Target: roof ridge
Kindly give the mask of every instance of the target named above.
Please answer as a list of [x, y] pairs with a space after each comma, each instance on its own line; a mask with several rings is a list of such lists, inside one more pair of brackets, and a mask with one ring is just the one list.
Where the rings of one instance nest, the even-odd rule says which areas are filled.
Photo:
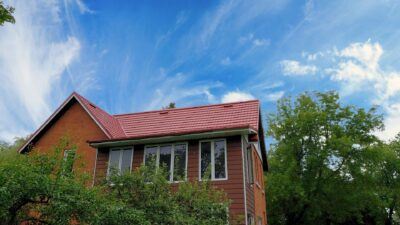
[[[104, 110], [103, 109], [92, 102], [78, 93], [74, 91], [72, 94], [73, 95], [79, 99], [85, 101], [90, 105], [94, 107], [98, 110], [105, 114], [117, 123], [119, 127], [125, 136], [126, 136], [125, 130], [119, 120], [111, 114]], [[88, 110], [88, 111], [97, 121], [103, 127], [104, 127], [107, 132], [112, 138], [113, 136], [113, 135], [111, 131], [109, 130], [107, 125], [103, 123], [103, 121], [99, 118], [89, 109]], [[83, 107], [87, 107], [84, 103], [83, 106]]]
[[151, 113], [166, 111], [176, 111], [186, 109], [192, 109], [208, 107], [217, 106], [227, 105], [244, 103], [253, 102], [258, 102], [259, 104], [259, 100], [258, 99], [255, 99], [251, 100], [241, 101], [224, 103], [210, 104], [206, 105], [192, 106], [177, 108], [168, 109], [154, 110], [145, 111], [139, 112], [135, 112], [118, 114], [114, 114], [111, 116], [115, 117], [118, 117], [128, 115], [138, 114]]

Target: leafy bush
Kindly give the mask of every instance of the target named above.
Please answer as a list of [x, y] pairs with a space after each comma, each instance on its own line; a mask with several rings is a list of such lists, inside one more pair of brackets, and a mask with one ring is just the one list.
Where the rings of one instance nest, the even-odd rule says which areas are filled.
[[147, 168], [141, 167], [130, 173], [120, 174], [115, 172], [101, 185], [94, 187], [88, 187], [85, 174], [77, 174], [77, 157], [69, 157], [63, 159], [61, 152], [71, 145], [67, 139], [62, 139], [58, 145], [52, 149], [51, 154], [34, 154], [24, 155], [18, 154], [13, 150], [0, 150], [0, 221], [4, 224], [14, 225], [23, 222], [30, 224], [69, 224], [73, 223], [103, 225], [132, 224], [177, 224], [226, 224], [228, 219], [227, 210], [229, 203], [223, 191], [214, 189], [208, 182], [197, 183], [185, 182], [174, 184], [167, 183], [164, 172], [150, 173], [146, 172]]

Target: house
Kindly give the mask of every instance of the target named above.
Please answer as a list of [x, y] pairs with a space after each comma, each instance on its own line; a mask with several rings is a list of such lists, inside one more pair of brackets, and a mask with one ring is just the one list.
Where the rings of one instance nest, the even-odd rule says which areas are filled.
[[[230, 215], [244, 215], [243, 224], [267, 224], [263, 173], [268, 168], [259, 101], [255, 100], [231, 103], [171, 109], [115, 115], [112, 116], [74, 91], [64, 102], [30, 138], [20, 149], [21, 153], [32, 151], [47, 151], [57, 144], [60, 138], [67, 135], [78, 148], [77, 153], [86, 164], [82, 170], [93, 176], [93, 185], [106, 177], [111, 167], [116, 167], [123, 171], [130, 171], [144, 163], [154, 162], [158, 165], [164, 165], [170, 170], [169, 179], [171, 183], [183, 180], [201, 180], [207, 168], [211, 168], [210, 178], [213, 185], [224, 190], [232, 201], [229, 211]], [[69, 152], [65, 149], [64, 156]]]

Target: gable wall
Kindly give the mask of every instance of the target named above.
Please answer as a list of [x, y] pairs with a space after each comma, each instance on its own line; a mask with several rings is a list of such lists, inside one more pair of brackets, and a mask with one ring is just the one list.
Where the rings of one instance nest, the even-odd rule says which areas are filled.
[[57, 145], [62, 137], [68, 137], [71, 143], [77, 145], [77, 154], [80, 160], [74, 165], [80, 167], [81, 171], [86, 172], [92, 176], [96, 159], [96, 150], [88, 145], [87, 140], [100, 139], [105, 139], [107, 137], [90, 116], [78, 102], [74, 101], [65, 111], [47, 130], [34, 144], [34, 149], [32, 150], [42, 153], [48, 153], [53, 150], [53, 147]]

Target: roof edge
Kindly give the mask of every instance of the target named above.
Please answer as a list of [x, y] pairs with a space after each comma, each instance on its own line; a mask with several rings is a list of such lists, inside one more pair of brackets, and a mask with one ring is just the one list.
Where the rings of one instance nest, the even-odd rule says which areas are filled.
[[86, 142], [91, 143], [99, 143], [109, 141], [120, 141], [131, 140], [147, 138], [157, 138], [169, 136], [178, 136], [182, 135], [193, 134], [209, 132], [214, 132], [225, 131], [241, 129], [246, 129], [250, 130], [254, 133], [257, 133], [256, 129], [255, 129], [248, 125], [244, 126], [238, 126], [226, 127], [219, 129], [207, 129], [195, 131], [191, 131], [178, 133], [173, 133], [154, 135], [145, 135], [133, 137], [129, 137], [117, 138], [109, 139], [93, 140], [89, 140]]
[[136, 114], [153, 113], [165, 111], [175, 111], [185, 109], [192, 109], [208, 107], [213, 106], [220, 106], [227, 105], [244, 103], [251, 102], [261, 102], [257, 99], [252, 99], [254, 100], [241, 101], [224, 103], [212, 104], [206, 105], [192, 106], [177, 108], [164, 109], [158, 110], [154, 110], [139, 112], [124, 113], [120, 114], [115, 114], [111, 116], [118, 117], [128, 115]]
[[[90, 116], [101, 129], [106, 135], [108, 138], [112, 138], [112, 136], [110, 132], [104, 127], [100, 121], [98, 121], [98, 120], [85, 105], [85, 104], [82, 103], [80, 98], [82, 98], [84, 97], [75, 92], [73, 92], [74, 97], [75, 97], [80, 104]], [[95, 105], [89, 101], [86, 99], [89, 103]], [[103, 110], [102, 110], [102, 111], [106, 112]], [[96, 107], [98, 107], [97, 105]]]
[[125, 145], [145, 143], [158, 143], [174, 141], [178, 141], [195, 139], [205, 137], [223, 137], [246, 133], [257, 133], [253, 129], [246, 127], [242, 128], [238, 128], [212, 131], [200, 132], [172, 135], [152, 136], [137, 138], [114, 139], [106, 140], [98, 140], [86, 141], [93, 147], [111, 147]]
[[74, 91], [70, 94], [56, 110], [48, 117], [45, 121], [28, 139], [17, 151], [19, 153], [23, 153], [26, 148], [41, 131], [48, 125], [71, 100], [75, 98], [75, 99], [84, 109], [94, 121], [106, 135], [107, 137], [111, 138], [110, 134], [109, 134], [103, 126], [96, 119], [89, 111], [85, 106], [80, 100], [79, 98], [79, 94]]

